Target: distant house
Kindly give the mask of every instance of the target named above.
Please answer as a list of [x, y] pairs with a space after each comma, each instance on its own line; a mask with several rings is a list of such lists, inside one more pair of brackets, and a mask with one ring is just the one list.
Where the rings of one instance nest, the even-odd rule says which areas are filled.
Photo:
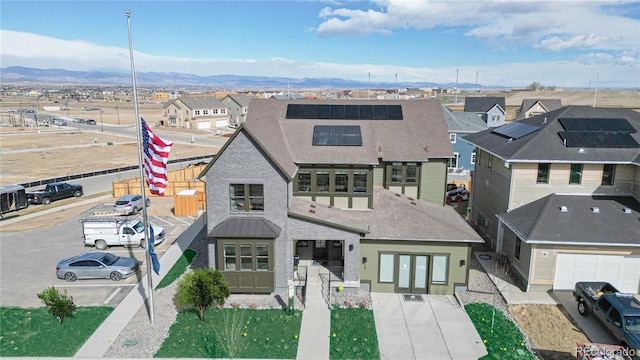
[[483, 121], [490, 127], [497, 127], [505, 124], [506, 110], [504, 97], [465, 97], [465, 103], [464, 112], [471, 112], [475, 113], [482, 118]]
[[516, 112], [516, 116], [515, 120], [520, 120], [528, 118], [556, 110], [562, 107], [561, 99], [523, 99], [521, 107]]
[[452, 153], [440, 102], [432, 100], [290, 100], [259, 99], [252, 101], [248, 117], [199, 176], [206, 180], [208, 261], [210, 267], [221, 270], [233, 293], [266, 293], [285, 294], [294, 281], [294, 266], [325, 265], [332, 274], [331, 291], [341, 285], [345, 290], [363, 288], [371, 291], [420, 294], [449, 294], [466, 289], [472, 244], [484, 241], [452, 207], [444, 206], [447, 166]]
[[228, 125], [227, 107], [219, 100], [215, 97], [211, 96], [201, 96], [199, 97], [180, 97], [166, 102], [163, 106], [163, 116], [166, 120], [162, 121], [163, 125], [169, 127], [194, 128], [201, 129], [224, 128]]
[[448, 165], [450, 172], [460, 173], [470, 171], [474, 169], [476, 155], [474, 146], [460, 139], [460, 137], [488, 129], [487, 125], [475, 112], [458, 112], [452, 111], [443, 105], [443, 112], [449, 133], [449, 139], [453, 148], [454, 156], [450, 161]]
[[229, 94], [220, 101], [227, 106], [227, 110], [229, 117], [229, 125], [239, 125], [245, 121], [249, 106], [249, 103], [256, 98], [241, 94]]
[[545, 291], [551, 289], [570, 290], [577, 281], [609, 281], [623, 291], [640, 292], [640, 168], [640, 114], [630, 109], [569, 106], [560, 109], [466, 136], [464, 140], [477, 147], [476, 163], [472, 187], [471, 217], [480, 231], [484, 232], [491, 247], [508, 258], [527, 291]]

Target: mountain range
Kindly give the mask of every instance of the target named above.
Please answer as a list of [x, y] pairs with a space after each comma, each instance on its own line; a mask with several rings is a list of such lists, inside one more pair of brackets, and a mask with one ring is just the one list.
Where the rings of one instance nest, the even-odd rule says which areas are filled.
[[[136, 72], [136, 78], [138, 86], [157, 87], [176, 87], [180, 86], [195, 87], [270, 89], [275, 88], [323, 88], [332, 89], [339, 88], [382, 89], [435, 87], [444, 88], [454, 88], [456, 83], [447, 83], [441, 84], [429, 82], [375, 82], [371, 83], [353, 80], [336, 78], [297, 78], [258, 76], [224, 75], [198, 76], [194, 74], [154, 72]], [[0, 68], [0, 80], [1, 84], [50, 83], [61, 84], [131, 86], [131, 74], [127, 72], [109, 71], [78, 71], [59, 69], [42, 69], [14, 66], [10, 67]], [[487, 88], [484, 86], [467, 83], [461, 83], [457, 85], [460, 89]]]

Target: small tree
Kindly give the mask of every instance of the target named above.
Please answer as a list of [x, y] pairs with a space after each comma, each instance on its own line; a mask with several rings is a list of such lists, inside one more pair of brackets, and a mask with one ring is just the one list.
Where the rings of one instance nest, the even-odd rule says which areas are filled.
[[223, 305], [230, 294], [228, 283], [224, 279], [222, 273], [214, 269], [206, 268], [208, 269], [195, 269], [185, 275], [183, 279], [179, 281], [176, 298], [176, 304], [181, 307], [191, 307], [196, 309], [199, 313], [201, 322], [205, 321], [204, 315], [206, 310], [215, 305]]
[[50, 314], [58, 319], [60, 324], [62, 324], [65, 317], [73, 317], [73, 315], [76, 310], [76, 306], [73, 301], [73, 298], [67, 295], [67, 290], [62, 293], [51, 286], [37, 295], [47, 307]]

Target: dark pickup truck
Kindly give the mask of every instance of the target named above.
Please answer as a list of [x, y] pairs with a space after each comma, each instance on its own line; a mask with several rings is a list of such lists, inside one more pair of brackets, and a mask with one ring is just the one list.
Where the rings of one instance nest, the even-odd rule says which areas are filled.
[[78, 184], [70, 184], [62, 182], [53, 183], [47, 184], [45, 188], [41, 190], [31, 191], [26, 193], [29, 203], [36, 204], [42, 204], [46, 205], [53, 201], [71, 197], [79, 197], [83, 195], [83, 187]]
[[622, 345], [634, 353], [634, 359], [639, 359], [640, 345], [640, 300], [636, 299], [635, 294], [619, 292], [612, 284], [605, 282], [576, 282], [573, 294], [578, 304], [578, 310], [582, 316], [586, 316], [592, 314], [601, 325]]

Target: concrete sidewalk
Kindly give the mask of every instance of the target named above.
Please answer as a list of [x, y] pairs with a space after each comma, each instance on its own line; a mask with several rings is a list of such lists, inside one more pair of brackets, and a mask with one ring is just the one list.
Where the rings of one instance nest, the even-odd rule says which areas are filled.
[[[107, 318], [78, 351], [75, 355], [76, 358], [102, 358], [111, 344], [111, 339], [116, 339], [120, 333], [137, 313], [141, 306], [148, 302], [148, 277], [144, 276]], [[204, 219], [206, 215], [202, 213], [188, 229], [184, 231], [159, 259], [161, 265], [160, 276], [152, 272], [152, 284], [157, 285], [168, 272], [204, 227]]]
[[414, 296], [406, 294], [388, 293], [371, 293], [374, 314], [381, 359], [438, 359], [475, 360], [487, 354], [485, 347], [473, 324], [464, 309], [459, 305], [454, 296], [446, 295], [422, 295]]
[[303, 313], [296, 359], [303, 359], [307, 360], [316, 359], [329, 359], [330, 349], [330, 331], [331, 313], [325, 300], [322, 293], [322, 287], [321, 270], [326, 270], [323, 266], [317, 265], [311, 265], [307, 267], [307, 278], [306, 301]]

